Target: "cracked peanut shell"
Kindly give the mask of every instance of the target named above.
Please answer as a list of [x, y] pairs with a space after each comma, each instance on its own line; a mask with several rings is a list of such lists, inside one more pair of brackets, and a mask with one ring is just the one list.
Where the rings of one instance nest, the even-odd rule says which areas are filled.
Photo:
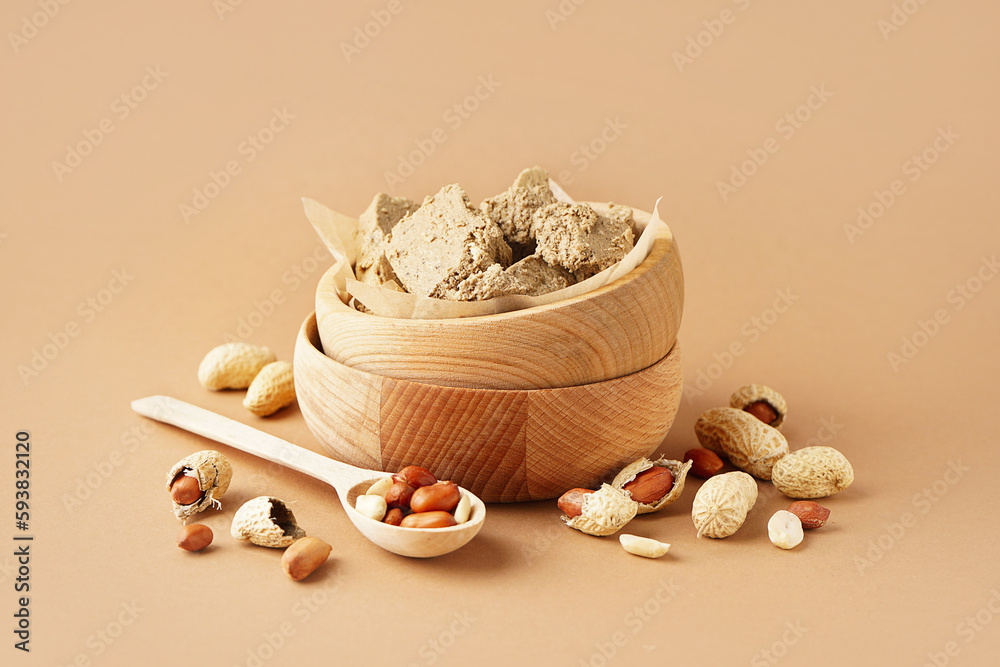
[[642, 458], [627, 466], [618, 473], [612, 482], [612, 486], [620, 490], [641, 473], [655, 466], [667, 468], [673, 476], [673, 485], [665, 495], [654, 503], [645, 503], [635, 502], [638, 506], [637, 514], [642, 514], [654, 512], [664, 508], [674, 502], [683, 492], [686, 476], [693, 465], [691, 461], [683, 462], [660, 457], [655, 462], [647, 458]]
[[613, 534], [622, 528], [636, 515], [638, 508], [638, 503], [632, 501], [628, 494], [607, 484], [602, 484], [601, 488], [595, 492], [584, 496], [581, 506], [581, 515], [571, 518], [563, 517], [563, 521], [570, 527], [591, 535], [604, 536]]
[[787, 403], [782, 395], [767, 385], [755, 384], [749, 384], [739, 388], [730, 396], [730, 407], [742, 410], [755, 403], [763, 402], [770, 406], [777, 416], [769, 425], [775, 428], [780, 427], [787, 415]]
[[174, 514], [180, 521], [185, 521], [192, 516], [214, 505], [221, 509], [221, 499], [229, 487], [233, 474], [232, 467], [224, 455], [215, 450], [204, 450], [190, 455], [175, 464], [167, 474], [166, 483], [169, 492], [173, 483], [181, 474], [197, 478], [202, 495], [198, 501], [185, 505], [173, 503]]
[[279, 548], [288, 547], [296, 540], [307, 535], [297, 524], [294, 515], [284, 502], [274, 497], [262, 496], [246, 502], [237, 511], [233, 518], [230, 534], [237, 539], [247, 541], [260, 546]]

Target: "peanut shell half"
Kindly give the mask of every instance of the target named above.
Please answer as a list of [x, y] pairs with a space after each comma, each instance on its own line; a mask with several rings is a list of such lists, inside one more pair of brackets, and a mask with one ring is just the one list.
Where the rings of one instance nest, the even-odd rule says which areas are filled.
[[638, 509], [638, 503], [632, 501], [628, 494], [608, 484], [603, 484], [598, 491], [584, 496], [582, 503], [582, 512], [580, 516], [569, 518], [563, 517], [564, 522], [569, 526], [580, 531], [591, 535], [602, 536], [614, 534], [635, 517]]
[[246, 502], [237, 511], [233, 518], [231, 533], [234, 538], [247, 541], [260, 546], [280, 548], [288, 547], [296, 540], [306, 535], [305, 531], [297, 525], [294, 515], [284, 502], [274, 497], [262, 496]]
[[686, 476], [693, 464], [691, 461], [683, 462], [660, 457], [656, 462], [646, 458], [642, 458], [627, 466], [618, 473], [612, 482], [614, 488], [621, 490], [639, 474], [655, 466], [667, 468], [673, 476], [674, 480], [673, 485], [667, 494], [653, 504], [638, 503], [637, 513], [642, 514], [654, 512], [664, 508], [679, 498], [683, 491]]
[[204, 450], [193, 454], [176, 463], [167, 474], [166, 486], [169, 491], [175, 479], [182, 474], [186, 474], [197, 479], [203, 495], [197, 502], [186, 505], [173, 503], [173, 510], [176, 517], [183, 522], [192, 516], [214, 505], [221, 509], [221, 499], [229, 487], [233, 474], [232, 467], [224, 455], [214, 450]]

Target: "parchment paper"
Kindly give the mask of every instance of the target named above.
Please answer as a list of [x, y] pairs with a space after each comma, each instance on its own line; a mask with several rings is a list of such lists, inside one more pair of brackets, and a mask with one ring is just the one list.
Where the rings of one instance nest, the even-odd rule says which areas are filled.
[[[487, 315], [543, 305], [584, 294], [608, 284], [629, 273], [645, 260], [654, 245], [658, 231], [667, 227], [658, 214], [659, 198], [648, 221], [636, 215], [635, 224], [640, 233], [633, 249], [618, 263], [592, 277], [563, 289], [539, 296], [513, 295], [499, 297], [483, 301], [459, 302], [421, 296], [363, 283], [356, 280], [352, 267], [357, 258], [359, 247], [357, 238], [358, 220], [336, 212], [311, 199], [303, 198], [305, 214], [334, 258], [335, 285], [346, 303], [355, 298], [373, 314], [386, 317], [413, 319], [441, 319]], [[550, 187], [560, 202], [576, 203], [556, 183], [550, 180]], [[605, 204], [588, 202], [600, 215], [609, 215], [609, 206]]]

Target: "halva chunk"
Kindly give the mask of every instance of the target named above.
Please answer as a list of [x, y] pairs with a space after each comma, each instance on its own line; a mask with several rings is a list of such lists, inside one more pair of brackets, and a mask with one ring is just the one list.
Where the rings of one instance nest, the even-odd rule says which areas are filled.
[[472, 207], [466, 194], [457, 183], [443, 187], [437, 194], [425, 199], [422, 205], [395, 225], [385, 245], [385, 255], [400, 284], [406, 291], [423, 296], [445, 298], [449, 290], [456, 290], [462, 281], [499, 263], [503, 269], [511, 263], [511, 250], [498, 226], [484, 214]]
[[384, 245], [394, 226], [404, 217], [418, 208], [416, 203], [404, 197], [392, 197], [384, 193], [378, 193], [368, 207], [359, 218], [359, 254], [355, 269], [357, 279], [366, 283], [378, 285], [395, 279], [394, 273], [384, 256]]
[[506, 273], [524, 286], [525, 294], [540, 295], [568, 287], [576, 282], [573, 275], [561, 268], [550, 265], [538, 254], [533, 254], [513, 264], [506, 269]]
[[579, 281], [594, 275], [618, 262], [633, 248], [634, 240], [632, 229], [622, 218], [620, 214], [613, 217], [600, 216], [588, 204], [571, 204], [559, 202], [544, 207], [535, 212], [532, 223], [537, 245], [536, 252], [548, 263], [571, 272]]
[[481, 210], [500, 227], [508, 243], [512, 245], [529, 245], [533, 239], [531, 221], [533, 213], [540, 208], [556, 201], [554, 196], [548, 185], [548, 173], [543, 169], [535, 167], [521, 172], [509, 189], [503, 193], [484, 201], [481, 205]]

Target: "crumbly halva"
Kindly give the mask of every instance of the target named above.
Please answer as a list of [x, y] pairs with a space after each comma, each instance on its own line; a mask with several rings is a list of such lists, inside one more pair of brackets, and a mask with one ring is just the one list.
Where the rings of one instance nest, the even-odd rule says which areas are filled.
[[379, 253], [372, 261], [368, 268], [363, 269], [359, 266], [356, 270], [356, 276], [359, 281], [368, 284], [376, 286], [389, 286], [398, 282], [398, 278], [395, 274], [390, 264], [383, 253]]
[[356, 277], [363, 282], [429, 297], [463, 301], [482, 300], [513, 294], [542, 295], [564, 288], [592, 276], [620, 261], [632, 248], [638, 232], [631, 207], [609, 204], [607, 215], [598, 214], [589, 204], [558, 203], [549, 185], [548, 173], [538, 166], [523, 170], [505, 192], [483, 201], [478, 210], [471, 205], [468, 197], [458, 184], [448, 185], [419, 205], [408, 199], [379, 193], [359, 219], [359, 257], [355, 267]]
[[620, 261], [633, 247], [634, 241], [632, 229], [619, 214], [611, 218], [598, 215], [588, 204], [571, 204], [559, 202], [544, 207], [535, 212], [532, 223], [537, 245], [536, 252], [549, 264], [560, 267], [572, 273], [579, 281], [592, 276]]
[[530, 287], [510, 274], [499, 264], [493, 264], [487, 270], [473, 274], [461, 282], [455, 290], [451, 290], [444, 295], [446, 299], [459, 301], [479, 301], [514, 294], [531, 294]]
[[400, 197], [392, 197], [384, 193], [378, 193], [368, 207], [359, 218], [359, 253], [355, 268], [356, 277], [360, 281], [375, 285], [379, 285], [395, 279], [395, 274], [384, 256], [384, 245], [394, 226], [404, 217], [418, 208], [417, 204], [408, 198]]
[[482, 202], [481, 209], [502, 231], [509, 243], [513, 245], [529, 245], [533, 239], [531, 220], [535, 211], [550, 203], [541, 195], [531, 190], [524, 188], [512, 188], [505, 192]]
[[512, 245], [523, 246], [530, 245], [533, 240], [531, 219], [535, 211], [544, 206], [556, 202], [555, 196], [549, 188], [547, 172], [538, 166], [521, 172], [509, 189], [503, 193], [483, 201], [480, 208], [502, 231], [507, 242]]
[[465, 192], [456, 183], [444, 187], [436, 195], [426, 198], [418, 209], [396, 224], [385, 245], [385, 254], [400, 284], [406, 291], [423, 296], [445, 298], [449, 290], [456, 290], [462, 281], [497, 264], [506, 267], [511, 263], [511, 250], [498, 226], [483, 213], [473, 208]]
[[633, 244], [639, 239], [640, 232], [635, 222], [632, 208], [624, 205], [609, 203], [610, 217], [614, 223], [623, 223], [631, 229], [633, 234]]
[[512, 184], [511, 188], [525, 188], [541, 194], [547, 193], [553, 202], [556, 200], [549, 186], [549, 176], [546, 170], [538, 166], [535, 166], [521, 171]]
[[525, 286], [525, 294], [542, 295], [570, 286], [576, 282], [573, 276], [564, 269], [550, 265], [538, 253], [527, 257], [511, 265], [504, 272]]

